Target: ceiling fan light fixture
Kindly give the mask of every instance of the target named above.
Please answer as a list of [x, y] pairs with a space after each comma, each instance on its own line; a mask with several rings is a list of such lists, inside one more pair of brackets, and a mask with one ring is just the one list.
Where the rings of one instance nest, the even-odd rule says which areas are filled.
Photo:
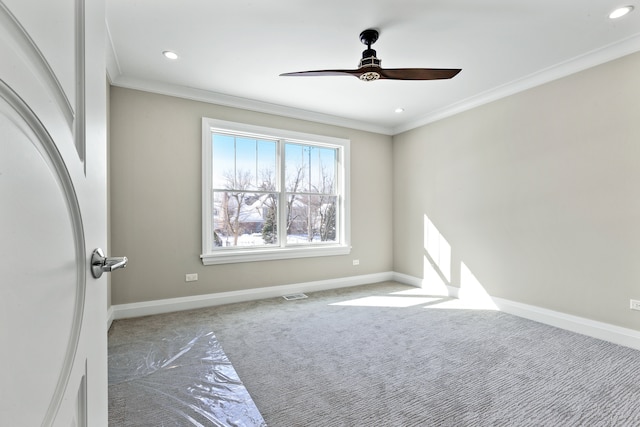
[[360, 80], [365, 81], [372, 81], [377, 80], [380, 78], [380, 74], [374, 71], [367, 71], [359, 76]]
[[617, 8], [610, 13], [609, 16], [610, 19], [617, 19], [622, 17], [628, 14], [632, 11], [634, 10], [634, 6], [630, 5], [629, 5]]
[[166, 50], [167, 51], [163, 51], [162, 53], [167, 59], [174, 60], [178, 59], [178, 55], [175, 52]]
[[400, 107], [399, 107], [395, 109], [394, 112], [399, 114], [400, 113], [404, 112], [405, 111], [404, 108]]

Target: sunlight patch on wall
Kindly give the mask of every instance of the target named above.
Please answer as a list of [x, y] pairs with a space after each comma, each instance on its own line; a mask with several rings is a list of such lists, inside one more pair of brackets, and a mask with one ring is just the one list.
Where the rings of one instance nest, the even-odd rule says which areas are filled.
[[480, 282], [463, 261], [461, 264], [461, 278], [459, 295], [459, 299], [467, 305], [479, 309], [497, 310], [498, 309], [495, 303]]
[[432, 295], [450, 295], [447, 286], [448, 284], [433, 265], [427, 255], [424, 255], [423, 260], [423, 273], [422, 288]]
[[448, 283], [451, 279], [451, 246], [431, 221], [425, 213], [424, 218], [424, 247], [428, 255], [440, 272]]
[[431, 221], [425, 213], [424, 218], [423, 232], [424, 234], [424, 247], [425, 253], [423, 256], [423, 278], [422, 287], [431, 293], [437, 295], [448, 295], [448, 286], [451, 280], [451, 246]]

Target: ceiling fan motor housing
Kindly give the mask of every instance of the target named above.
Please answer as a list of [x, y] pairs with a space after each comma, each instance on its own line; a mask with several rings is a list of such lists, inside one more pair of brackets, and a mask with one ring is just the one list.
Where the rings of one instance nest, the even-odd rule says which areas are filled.
[[359, 65], [360, 68], [365, 66], [380, 67], [381, 65], [381, 60], [376, 57], [376, 51], [372, 49], [367, 49], [363, 51], [362, 58]]
[[380, 74], [376, 70], [381, 68], [381, 60], [377, 58], [375, 50], [371, 49], [368, 49], [363, 52], [363, 56], [360, 62], [359, 67], [360, 70], [365, 69], [370, 69], [370, 71], [366, 71], [359, 76], [360, 80], [367, 81], [371, 81], [380, 79]]
[[[359, 69], [368, 68], [372, 71], [366, 71], [359, 76], [360, 80], [367, 81], [371, 81], [376, 80], [380, 78], [380, 74], [374, 70], [381, 68], [381, 60], [375, 57], [375, 51], [370, 49], [363, 52], [363, 57], [360, 62]], [[373, 52], [371, 56], [366, 56], [369, 52]]]

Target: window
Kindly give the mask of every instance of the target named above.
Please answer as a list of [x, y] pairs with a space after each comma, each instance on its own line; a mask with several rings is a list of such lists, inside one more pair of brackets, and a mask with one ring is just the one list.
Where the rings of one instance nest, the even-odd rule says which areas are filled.
[[349, 157], [349, 140], [203, 118], [203, 251], [201, 258], [205, 265], [237, 262], [348, 254], [350, 250], [349, 241], [349, 201], [348, 197]]

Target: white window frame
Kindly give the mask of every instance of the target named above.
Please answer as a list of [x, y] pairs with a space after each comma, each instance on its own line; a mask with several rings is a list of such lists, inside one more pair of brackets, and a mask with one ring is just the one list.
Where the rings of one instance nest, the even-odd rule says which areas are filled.
[[[312, 257], [346, 255], [350, 253], [350, 140], [339, 138], [246, 124], [202, 117], [202, 248], [201, 261], [205, 265]], [[338, 243], [324, 243], [316, 245], [286, 245], [286, 239], [279, 239], [280, 246], [226, 248], [219, 250], [212, 250], [212, 175], [213, 171], [212, 156], [212, 136], [213, 132], [234, 133], [270, 140], [284, 140], [288, 142], [332, 146], [339, 150], [337, 166], [338, 180], [338, 202], [339, 222], [336, 226]], [[282, 167], [281, 152], [277, 156], [278, 168]], [[284, 187], [278, 190], [285, 192]]]

